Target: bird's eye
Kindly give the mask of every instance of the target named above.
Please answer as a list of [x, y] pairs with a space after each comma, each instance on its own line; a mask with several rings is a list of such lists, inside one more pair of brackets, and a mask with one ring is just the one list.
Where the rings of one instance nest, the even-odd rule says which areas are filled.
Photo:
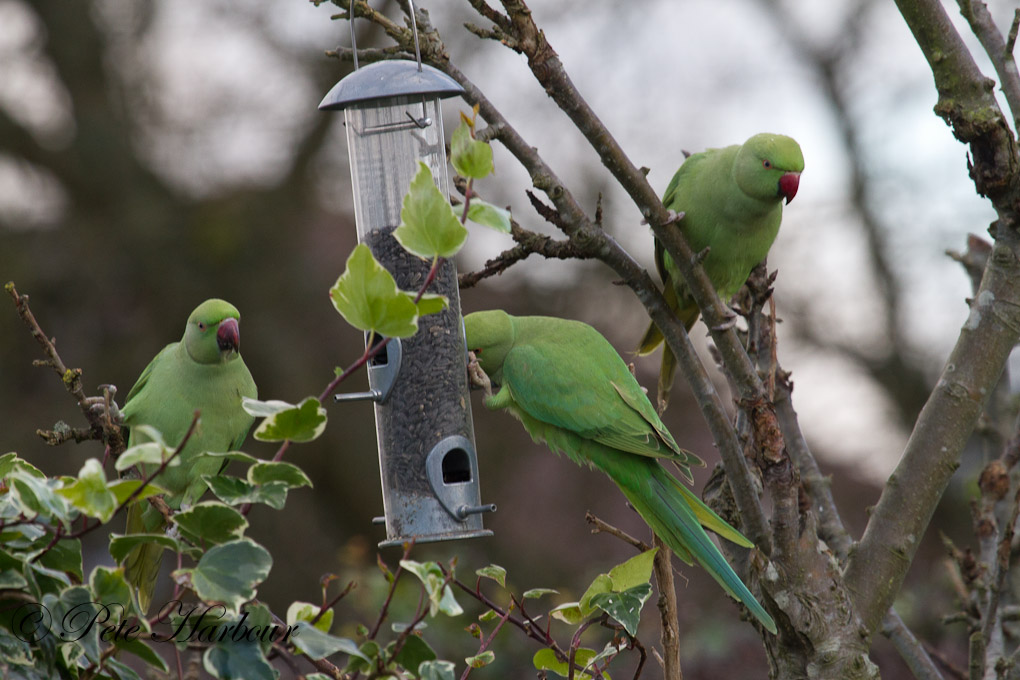
[[762, 163], [763, 163], [763, 168], [765, 169], [769, 169], [773, 168], [771, 163], [768, 159], [764, 159]]
[[201, 331], [205, 331], [206, 329], [206, 324], [202, 322], [199, 322], [198, 325], [198, 329]]

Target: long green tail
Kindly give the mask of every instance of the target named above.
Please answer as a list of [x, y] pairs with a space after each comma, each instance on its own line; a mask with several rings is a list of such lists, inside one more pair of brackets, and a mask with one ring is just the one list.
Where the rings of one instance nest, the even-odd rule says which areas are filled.
[[644, 520], [678, 557], [690, 564], [695, 560], [715, 579], [730, 596], [744, 604], [766, 629], [775, 634], [777, 630], [774, 621], [736, 574], [702, 527], [708, 526], [733, 541], [746, 546], [752, 545], [674, 478], [654, 460], [634, 457], [606, 456], [607, 460], [600, 460], [595, 464], [611, 477]]
[[[126, 581], [136, 588], [139, 604], [143, 614], [147, 613], [154, 591], [161, 564], [164, 546], [153, 543], [137, 545], [128, 555], [124, 563]], [[125, 534], [158, 533], [163, 531], [163, 517], [147, 503], [143, 501], [135, 503], [128, 507]]]
[[[677, 366], [676, 359], [669, 347], [663, 343], [662, 333], [653, 321], [646, 330], [638, 346], [637, 355], [642, 356], [652, 353], [659, 345], [663, 344], [663, 351], [657, 390], [657, 396], [658, 410], [660, 414], [664, 412], [669, 402], [669, 397]], [[700, 313], [698, 306], [689, 306], [679, 309], [674, 306], [674, 310], [689, 333]], [[675, 300], [675, 294], [671, 288], [667, 288], [667, 301]]]

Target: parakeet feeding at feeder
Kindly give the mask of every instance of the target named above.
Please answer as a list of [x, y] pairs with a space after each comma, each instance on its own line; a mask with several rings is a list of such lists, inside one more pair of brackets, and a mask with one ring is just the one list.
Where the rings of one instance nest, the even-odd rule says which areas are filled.
[[[472, 379], [486, 386], [485, 406], [491, 410], [506, 409], [521, 421], [530, 436], [581, 465], [599, 469], [611, 478], [642, 518], [679, 558], [690, 564], [697, 560], [730, 596], [743, 603], [767, 630], [776, 633], [774, 621], [730, 567], [703, 527], [738, 545], [750, 548], [752, 543], [722, 519], [659, 463], [671, 461], [689, 484], [694, 482], [689, 467], [704, 464], [697, 456], [679, 447], [620, 355], [600, 333], [585, 323], [548, 317], [514, 317], [499, 310], [472, 313], [464, 317], [468, 351], [474, 352], [482, 375], [475, 371]], [[500, 386], [493, 394], [490, 380]]]

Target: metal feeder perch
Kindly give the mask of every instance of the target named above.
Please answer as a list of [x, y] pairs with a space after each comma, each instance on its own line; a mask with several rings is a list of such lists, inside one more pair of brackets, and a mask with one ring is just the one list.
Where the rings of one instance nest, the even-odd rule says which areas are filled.
[[[483, 529], [481, 513], [494, 511], [496, 506], [481, 504], [476, 455], [466, 369], [466, 346], [460, 308], [457, 274], [453, 262], [445, 261], [429, 291], [446, 295], [450, 306], [441, 313], [420, 317], [418, 333], [404, 340], [392, 339], [368, 367], [370, 392], [336, 396], [337, 401], [373, 399], [384, 508], [387, 538], [379, 546], [486, 536], [493, 532]], [[401, 290], [418, 290], [426, 278], [431, 264], [405, 251], [391, 234], [399, 224], [403, 198], [421, 161], [429, 167], [442, 194], [449, 194], [440, 99], [461, 94], [464, 89], [447, 75], [418, 61], [389, 60], [358, 68], [352, 24], [352, 45], [355, 51], [355, 70], [335, 85], [319, 105], [319, 110], [344, 110], [359, 242], [367, 244], [378, 261], [392, 274]], [[417, 27], [412, 23], [417, 51]]]

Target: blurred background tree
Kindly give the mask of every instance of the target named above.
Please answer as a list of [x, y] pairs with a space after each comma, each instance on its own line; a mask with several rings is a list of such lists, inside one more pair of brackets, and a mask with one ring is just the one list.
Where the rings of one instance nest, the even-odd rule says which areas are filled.
[[[362, 336], [339, 320], [325, 296], [356, 240], [341, 117], [316, 111], [319, 99], [348, 69], [323, 53], [347, 39], [347, 25], [329, 21], [330, 6], [273, 2], [177, 4], [122, 0], [69, 3], [0, 0], [0, 275], [33, 296], [33, 307], [68, 362], [84, 368], [86, 387], [113, 382], [123, 396], [156, 349], [180, 336], [180, 320], [206, 296], [225, 297], [241, 309], [245, 356], [264, 398], [297, 399], [320, 390], [336, 367], [360, 355]], [[834, 472], [842, 515], [857, 536], [965, 317], [970, 284], [963, 270], [943, 256], [995, 217], [968, 180], [964, 150], [934, 115], [931, 74], [894, 7], [868, 0], [847, 0], [818, 7], [777, 0], [599, 3], [571, 0], [532, 7], [579, 87], [660, 192], [682, 159], [681, 151], [735, 143], [762, 129], [795, 135], [804, 147], [808, 172], [769, 262], [779, 269], [780, 359], [795, 375], [801, 422], [828, 471]], [[608, 481], [547, 454], [514, 421], [474, 405], [484, 499], [501, 509], [485, 519], [495, 538], [426, 548], [425, 554], [461, 556], [462, 563], [503, 563], [521, 587], [579, 584], [629, 555], [629, 548], [607, 536], [589, 536], [583, 513], [589, 509], [638, 535], [645, 530]], [[382, 512], [370, 405], [333, 406], [327, 434], [295, 454], [316, 488], [292, 494], [285, 513], [255, 508], [252, 534], [277, 556], [276, 568], [260, 592], [268, 600], [313, 596], [321, 572], [365, 569], [383, 533], [370, 520]], [[429, 8], [458, 63], [555, 164], [578, 198], [592, 208], [602, 192], [607, 230], [650, 267], [650, 233], [595, 157], [514, 55], [454, 29], [476, 18], [465, 3]], [[623, 353], [634, 347], [647, 318], [628, 290], [612, 285], [613, 273], [599, 264], [532, 259], [462, 295], [465, 311], [491, 307], [584, 319], [599, 328]], [[48, 450], [33, 432], [74, 414], [59, 385], [30, 366], [36, 350], [12, 312], [0, 316], [0, 402], [5, 450], [15, 450], [51, 474], [76, 470], [95, 445]], [[683, 569], [680, 585], [683, 658], [690, 677], [765, 671], [759, 642], [698, 569]], [[903, 593], [900, 613], [946, 658], [963, 664], [962, 637], [938, 622], [953, 606], [939, 546], [933, 541], [919, 555], [911, 575], [924, 597]], [[509, 206], [527, 227], [548, 232], [521, 193], [531, 182], [497, 144], [497, 182], [488, 182], [486, 199]], [[711, 439], [689, 397], [676, 393], [666, 423], [682, 444], [714, 463]], [[509, 239], [476, 231], [459, 265], [466, 272], [509, 245]], [[970, 526], [959, 494], [935, 524], [965, 545]], [[886, 677], [899, 677], [903, 664], [880, 639], [873, 652]], [[359, 25], [359, 46], [386, 45], [380, 31]], [[637, 365], [642, 384], [653, 385], [657, 358]], [[989, 3], [1000, 24], [1009, 24], [1012, 2]], [[249, 451], [266, 457], [273, 450], [252, 442]], [[396, 15], [392, 1], [376, 8]], [[692, 334], [703, 347], [703, 326]]]

